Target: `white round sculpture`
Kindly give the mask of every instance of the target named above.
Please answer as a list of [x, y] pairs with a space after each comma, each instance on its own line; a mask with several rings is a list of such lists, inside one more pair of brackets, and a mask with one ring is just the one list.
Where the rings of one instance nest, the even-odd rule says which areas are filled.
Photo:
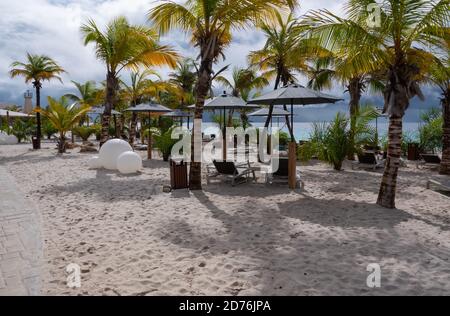
[[113, 139], [106, 142], [101, 148], [99, 153], [99, 157], [102, 165], [105, 169], [112, 170], [117, 170], [117, 160], [120, 155], [125, 152], [132, 151], [132, 149], [129, 143], [125, 141], [118, 139]]
[[102, 168], [102, 164], [100, 158], [98, 156], [94, 156], [88, 161], [88, 165], [90, 169], [98, 169]]
[[10, 145], [17, 144], [18, 142], [18, 140], [16, 136], [12, 135], [7, 135], [6, 133], [2, 132], [0, 132], [0, 145]]
[[125, 174], [130, 174], [138, 172], [142, 167], [142, 159], [139, 154], [138, 154], [134, 152], [130, 151], [128, 152], [122, 153], [119, 157], [117, 161], [117, 167], [120, 173]]

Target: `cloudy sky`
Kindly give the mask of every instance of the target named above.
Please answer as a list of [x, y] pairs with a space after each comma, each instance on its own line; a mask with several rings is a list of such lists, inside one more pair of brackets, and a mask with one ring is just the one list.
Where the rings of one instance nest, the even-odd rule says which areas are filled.
[[[111, 19], [119, 15], [125, 15], [132, 23], [141, 24], [146, 23], [146, 12], [158, 1], [150, 0], [21, 0], [17, 1], [5, 0], [0, 0], [0, 11], [2, 15], [0, 22], [0, 103], [23, 104], [22, 93], [28, 89], [32, 89], [31, 85], [26, 85], [21, 78], [10, 79], [8, 73], [10, 64], [16, 60], [24, 60], [26, 52], [49, 55], [69, 72], [63, 76], [64, 85], [56, 81], [44, 84], [43, 97], [44, 104], [47, 95], [58, 96], [73, 90], [71, 80], [82, 82], [89, 80], [104, 81], [105, 73], [104, 65], [96, 59], [91, 46], [83, 47], [79, 27], [89, 18], [93, 19], [100, 25], [104, 25]], [[262, 47], [264, 43], [264, 38], [256, 29], [234, 34], [234, 43], [226, 50], [226, 60], [222, 64], [245, 66], [247, 53], [252, 50]], [[177, 32], [173, 32], [161, 40], [166, 44], [172, 45], [184, 56], [196, 57], [196, 50], [189, 46], [188, 37]], [[298, 14], [301, 15], [311, 9], [326, 8], [337, 13], [341, 12], [343, 0], [330, 1], [326, 0], [303, 0]], [[425, 91], [428, 100], [424, 103], [414, 99], [408, 119], [413, 121], [424, 108], [438, 105], [438, 92], [428, 87]], [[344, 102], [332, 108], [326, 106], [322, 111], [331, 115], [337, 108], [345, 111], [346, 106]], [[344, 98], [348, 97], [343, 91], [342, 86], [337, 85], [331, 92]], [[382, 106], [382, 99], [375, 97], [367, 97], [363, 102], [374, 102], [377, 106]], [[306, 109], [303, 113], [303, 117], [307, 120], [313, 119], [315, 111]], [[169, 69], [161, 69], [164, 75], [168, 74]]]

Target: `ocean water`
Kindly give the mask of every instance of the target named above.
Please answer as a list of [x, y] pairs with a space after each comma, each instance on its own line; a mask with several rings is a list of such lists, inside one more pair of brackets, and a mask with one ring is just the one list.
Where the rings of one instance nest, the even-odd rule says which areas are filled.
[[[312, 131], [313, 122], [294, 122], [294, 132], [296, 140], [308, 140]], [[420, 123], [418, 122], [403, 122], [403, 131], [409, 136], [413, 138], [417, 138], [418, 130]], [[217, 124], [209, 122], [203, 122], [202, 129], [205, 134], [217, 134], [219, 131]], [[378, 133], [380, 138], [386, 135], [388, 131], [388, 123], [386, 119], [380, 119], [378, 123]], [[279, 125], [279, 129], [288, 132], [287, 128], [285, 126], [280, 119], [280, 125], [275, 121], [272, 126], [276, 129]], [[259, 122], [252, 122], [252, 126], [257, 127], [263, 127], [265, 123]], [[374, 122], [370, 124], [375, 128], [377, 124]], [[192, 122], [191, 127], [192, 129]]]

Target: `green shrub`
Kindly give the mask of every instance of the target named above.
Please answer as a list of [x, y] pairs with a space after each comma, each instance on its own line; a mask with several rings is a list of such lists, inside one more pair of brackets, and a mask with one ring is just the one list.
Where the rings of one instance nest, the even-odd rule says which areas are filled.
[[298, 154], [301, 161], [310, 160], [313, 156], [317, 156], [321, 160], [330, 164], [338, 171], [342, 169], [342, 164], [348, 153], [350, 146], [350, 134], [348, 129], [349, 121], [343, 114], [338, 113], [332, 122], [328, 123], [313, 123], [313, 133], [312, 131], [310, 142], [301, 146]]
[[91, 126], [92, 131], [95, 136], [97, 141], [100, 141], [101, 137], [101, 132], [102, 128], [100, 124], [95, 124]]
[[426, 112], [421, 116], [423, 123], [419, 128], [419, 144], [421, 151], [426, 152], [435, 152], [442, 148], [443, 130], [443, 118], [441, 110], [433, 108]]
[[279, 137], [279, 144], [281, 148], [286, 148], [290, 140], [290, 138], [289, 134], [283, 131], [279, 131], [274, 135]]
[[17, 118], [14, 123], [10, 132], [13, 135], [17, 138], [19, 143], [20, 143], [25, 140], [29, 140], [29, 138], [33, 135], [34, 131], [34, 125], [32, 121], [31, 120], [25, 121], [18, 119]]
[[172, 132], [174, 128], [175, 127], [173, 127], [162, 133], [158, 134], [154, 134], [154, 146], [161, 151], [164, 161], [168, 161], [169, 158], [173, 147], [179, 140], [177, 139], [172, 139]]
[[58, 132], [58, 131], [48, 119], [44, 118], [42, 120], [42, 133], [48, 138], [46, 139], [51, 139], [52, 136]]
[[75, 135], [79, 137], [84, 141], [88, 141], [89, 138], [95, 133], [95, 129], [91, 127], [83, 126], [78, 126], [73, 129], [74, 136]]

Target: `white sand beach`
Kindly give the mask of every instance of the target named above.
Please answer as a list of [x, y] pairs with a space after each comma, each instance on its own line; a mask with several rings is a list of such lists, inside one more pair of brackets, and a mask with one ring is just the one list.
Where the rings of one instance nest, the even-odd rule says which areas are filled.
[[[75, 149], [62, 156], [57, 156], [53, 144], [45, 144], [42, 151], [30, 151], [30, 145], [0, 146], [0, 162], [14, 177], [26, 197], [36, 205], [41, 213], [44, 244], [44, 276], [42, 293], [49, 295], [384, 295], [450, 295], [450, 197], [426, 189], [426, 181], [433, 172], [416, 169], [414, 165], [400, 170], [396, 211], [375, 206], [382, 171], [351, 170], [348, 164], [342, 172], [333, 171], [331, 167], [318, 163], [300, 167], [306, 190], [291, 192], [281, 185], [245, 184], [235, 187], [222, 183], [208, 185], [200, 192], [177, 191], [163, 194], [161, 186], [169, 184], [168, 163], [158, 160], [144, 162], [145, 167], [138, 176], [125, 176], [105, 170], [89, 170], [86, 163], [92, 154], [81, 154]], [[72, 290], [66, 286], [66, 265], [75, 263], [81, 266], [82, 287]], [[369, 263], [379, 263], [382, 269], [381, 288], [373, 289], [366, 286], [367, 269]]]

